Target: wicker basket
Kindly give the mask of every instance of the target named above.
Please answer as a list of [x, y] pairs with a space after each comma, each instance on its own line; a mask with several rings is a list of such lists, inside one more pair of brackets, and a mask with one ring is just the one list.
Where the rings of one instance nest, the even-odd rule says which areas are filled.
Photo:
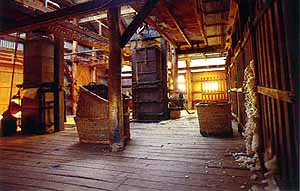
[[79, 95], [78, 105], [77, 109], [76, 116], [83, 117], [102, 118], [107, 118], [108, 116], [108, 100], [105, 99], [90, 91], [84, 87], [82, 86], [80, 86]]
[[197, 105], [196, 103], [198, 118], [199, 119], [200, 133], [204, 136], [220, 136], [225, 137], [232, 136], [233, 133], [231, 121], [231, 104], [225, 103], [198, 103]]
[[110, 144], [109, 133], [108, 125], [107, 123], [108, 119], [98, 118], [97, 118], [77, 117], [75, 117], [75, 121], [77, 126], [78, 135], [79, 135], [80, 142], [87, 143], [107, 144]]
[[84, 143], [93, 143], [106, 144], [110, 144], [110, 139], [108, 125], [108, 101], [95, 94], [84, 87], [80, 85], [78, 105], [75, 120], [80, 141]]
[[[80, 86], [78, 104], [76, 116], [75, 120], [80, 141], [84, 143], [92, 143], [107, 144], [111, 144], [111, 135], [109, 131], [108, 122], [108, 100], [106, 99], [108, 96], [108, 86], [101, 84], [100, 85], [94, 84], [90, 84], [86, 86]], [[122, 139], [126, 141], [130, 140], [130, 135], [129, 112], [128, 107], [129, 97], [123, 94], [123, 108], [124, 122], [124, 126], [122, 130]]]

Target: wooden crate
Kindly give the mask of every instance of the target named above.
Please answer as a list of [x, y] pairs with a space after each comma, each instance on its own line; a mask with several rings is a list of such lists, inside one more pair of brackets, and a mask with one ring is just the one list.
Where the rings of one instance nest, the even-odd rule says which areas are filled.
[[197, 105], [196, 103], [198, 118], [199, 119], [200, 133], [204, 136], [221, 136], [223, 137], [232, 136], [233, 133], [231, 121], [231, 105], [227, 103], [198, 103]]

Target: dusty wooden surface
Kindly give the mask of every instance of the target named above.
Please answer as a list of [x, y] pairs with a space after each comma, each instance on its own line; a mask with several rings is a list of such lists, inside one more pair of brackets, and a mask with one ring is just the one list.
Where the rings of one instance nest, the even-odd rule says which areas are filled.
[[123, 152], [115, 153], [105, 152], [100, 146], [79, 144], [77, 133], [74, 128], [67, 128], [65, 131], [49, 135], [36, 136], [0, 138], [1, 161], [0, 166], [0, 190], [25, 190], [70, 190], [74, 191], [93, 190], [128, 190], [132, 191], [155, 190], [227, 190], [248, 190], [254, 182], [250, 181], [251, 171], [240, 169], [229, 153], [241, 151], [243, 146], [242, 140], [236, 136], [228, 139], [220, 138], [205, 138], [200, 135], [196, 115], [193, 114], [174, 121], [167, 121], [156, 124], [131, 124], [132, 141]]

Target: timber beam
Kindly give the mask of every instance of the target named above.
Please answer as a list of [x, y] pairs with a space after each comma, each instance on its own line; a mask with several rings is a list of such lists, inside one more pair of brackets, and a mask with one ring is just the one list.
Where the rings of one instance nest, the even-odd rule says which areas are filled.
[[[47, 25], [50, 23], [62, 21], [68, 19], [75, 17], [79, 17], [84, 15], [93, 13], [94, 12], [98, 12], [106, 9], [110, 7], [114, 7], [123, 5], [128, 4], [129, 4], [134, 1], [132, 0], [114, 0], [110, 1], [106, 0], [92, 0], [94, 1], [90, 1], [61, 9], [52, 12], [48, 12], [29, 19], [25, 19], [15, 23], [11, 23], [10, 25], [2, 25], [0, 29], [0, 35], [8, 34], [16, 32], [31, 31], [33, 30], [41, 27], [41, 25]], [[4, 0], [3, 4], [8, 3], [12, 1], [9, 0]]]
[[161, 36], [171, 44], [172, 44], [174, 48], [177, 48], [177, 44], [174, 40], [170, 38], [164, 30], [162, 30], [152, 18], [148, 17], [146, 20], [146, 24], [147, 23], [150, 25], [161, 34]]
[[183, 28], [179, 23], [172, 13], [167, 2], [164, 0], [162, 2], [167, 14], [175, 25], [181, 35], [186, 42], [189, 46], [190, 47], [192, 47], [191, 41], [190, 40], [185, 33], [182, 28]]
[[53, 26], [55, 25], [50, 25], [44, 30], [47, 30], [49, 32], [54, 34], [54, 35], [63, 37], [68, 40], [73, 40], [77, 41], [81, 44], [86, 46], [93, 47], [100, 49], [106, 52], [108, 52], [108, 47], [103, 44], [105, 43], [100, 43], [98, 42], [89, 40], [82, 37], [77, 33], [71, 32], [66, 31], [65, 28], [59, 27], [59, 25]]
[[205, 12], [205, 15], [212, 14], [218, 14], [226, 12], [229, 12], [231, 10], [227, 9], [220, 9], [218, 10], [214, 10]]
[[85, 30], [81, 28], [80, 27], [68, 22], [60, 22], [62, 23], [58, 23], [56, 24], [62, 25], [62, 26], [71, 30], [77, 32], [93, 39], [99, 42], [108, 43], [108, 38], [102, 36], [93, 32], [86, 30]]
[[194, 10], [196, 18], [198, 24], [200, 29], [200, 33], [205, 43], [205, 45], [208, 45], [208, 41], [204, 30], [203, 18], [205, 17], [203, 9], [202, 0], [194, 0]]
[[[79, 21], [80, 25], [82, 23], [92, 22], [98, 20], [107, 19], [107, 14], [106, 12], [102, 12], [97, 15], [89, 16], [90, 17], [81, 18]], [[134, 9], [128, 6], [124, 6], [126, 7], [121, 7], [121, 15], [135, 14], [137, 12]]]
[[217, 23], [203, 24], [207, 27], [211, 27], [218, 26], [225, 26], [228, 24], [224, 22], [221, 22]]
[[228, 17], [227, 35], [226, 38], [226, 45], [225, 49], [229, 50], [232, 42], [232, 34], [234, 30], [234, 24], [237, 17], [238, 11], [238, 5], [236, 1], [237, 0], [231, 0], [230, 3], [230, 8], [231, 6], [230, 11]]
[[52, 0], [53, 2], [58, 3], [58, 4], [66, 7], [71, 6], [75, 4], [72, 0]]
[[224, 68], [225, 70], [225, 65], [211, 65], [207, 66], [197, 66], [191, 67], [187, 68], [189, 67], [184, 68], [180, 68], [177, 70], [181, 71], [190, 70], [192, 71], [194, 70], [198, 70], [213, 69], [222, 69]]
[[3, 35], [5, 36], [0, 36], [0, 39], [9, 41], [14, 42], [16, 42], [24, 44], [25, 43], [25, 39], [15, 36], [11, 35]]
[[208, 38], [214, 38], [219, 37], [226, 36], [226, 34], [218, 34], [214, 35], [210, 35], [206, 37]]
[[[69, 40], [73, 40], [77, 41], [81, 44], [86, 46], [95, 47], [99, 49], [101, 49], [108, 52], [108, 48], [106, 44], [108, 43], [108, 39], [93, 32], [84, 29], [80, 27], [69, 22], [67, 22], [61, 21], [63, 22], [58, 22], [54, 24], [49, 24], [44, 27], [40, 28], [49, 32]], [[35, 17], [36, 12], [32, 10], [27, 9], [29, 10], [17, 9], [21, 12], [33, 18]], [[8, 35], [2, 35], [4, 36], [0, 36], [1, 39], [6, 39], [12, 41], [18, 40], [12, 38]], [[22, 6], [17, 3], [11, 2], [10, 2], [9, 6], [13, 6], [15, 8], [21, 8]], [[28, 27], [28, 31], [33, 31], [33, 29]], [[38, 10], [41, 11], [43, 10]]]
[[177, 55], [190, 54], [198, 53], [217, 52], [222, 52], [224, 50], [224, 46], [216, 45], [218, 46], [209, 46], [202, 48], [196, 48], [188, 49], [181, 50], [179, 49], [175, 51], [179, 54]]
[[121, 48], [125, 47], [125, 46], [136, 31], [138, 28], [144, 21], [155, 7], [159, 0], [148, 0], [141, 9], [138, 13], [134, 19], [129, 25], [122, 35], [120, 39], [120, 44]]

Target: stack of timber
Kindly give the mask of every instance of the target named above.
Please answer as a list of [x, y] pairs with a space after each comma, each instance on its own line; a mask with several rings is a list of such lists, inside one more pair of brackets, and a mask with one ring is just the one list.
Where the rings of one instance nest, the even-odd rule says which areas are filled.
[[164, 65], [161, 60], [162, 56], [161, 48], [151, 45], [153, 46], [146, 46], [136, 49], [132, 57], [132, 86], [133, 84], [134, 118], [138, 121], [157, 121], [169, 118], [168, 117], [167, 100], [166, 95], [164, 92], [165, 83], [166, 83], [163, 79], [163, 75], [168, 75], [162, 73]]

